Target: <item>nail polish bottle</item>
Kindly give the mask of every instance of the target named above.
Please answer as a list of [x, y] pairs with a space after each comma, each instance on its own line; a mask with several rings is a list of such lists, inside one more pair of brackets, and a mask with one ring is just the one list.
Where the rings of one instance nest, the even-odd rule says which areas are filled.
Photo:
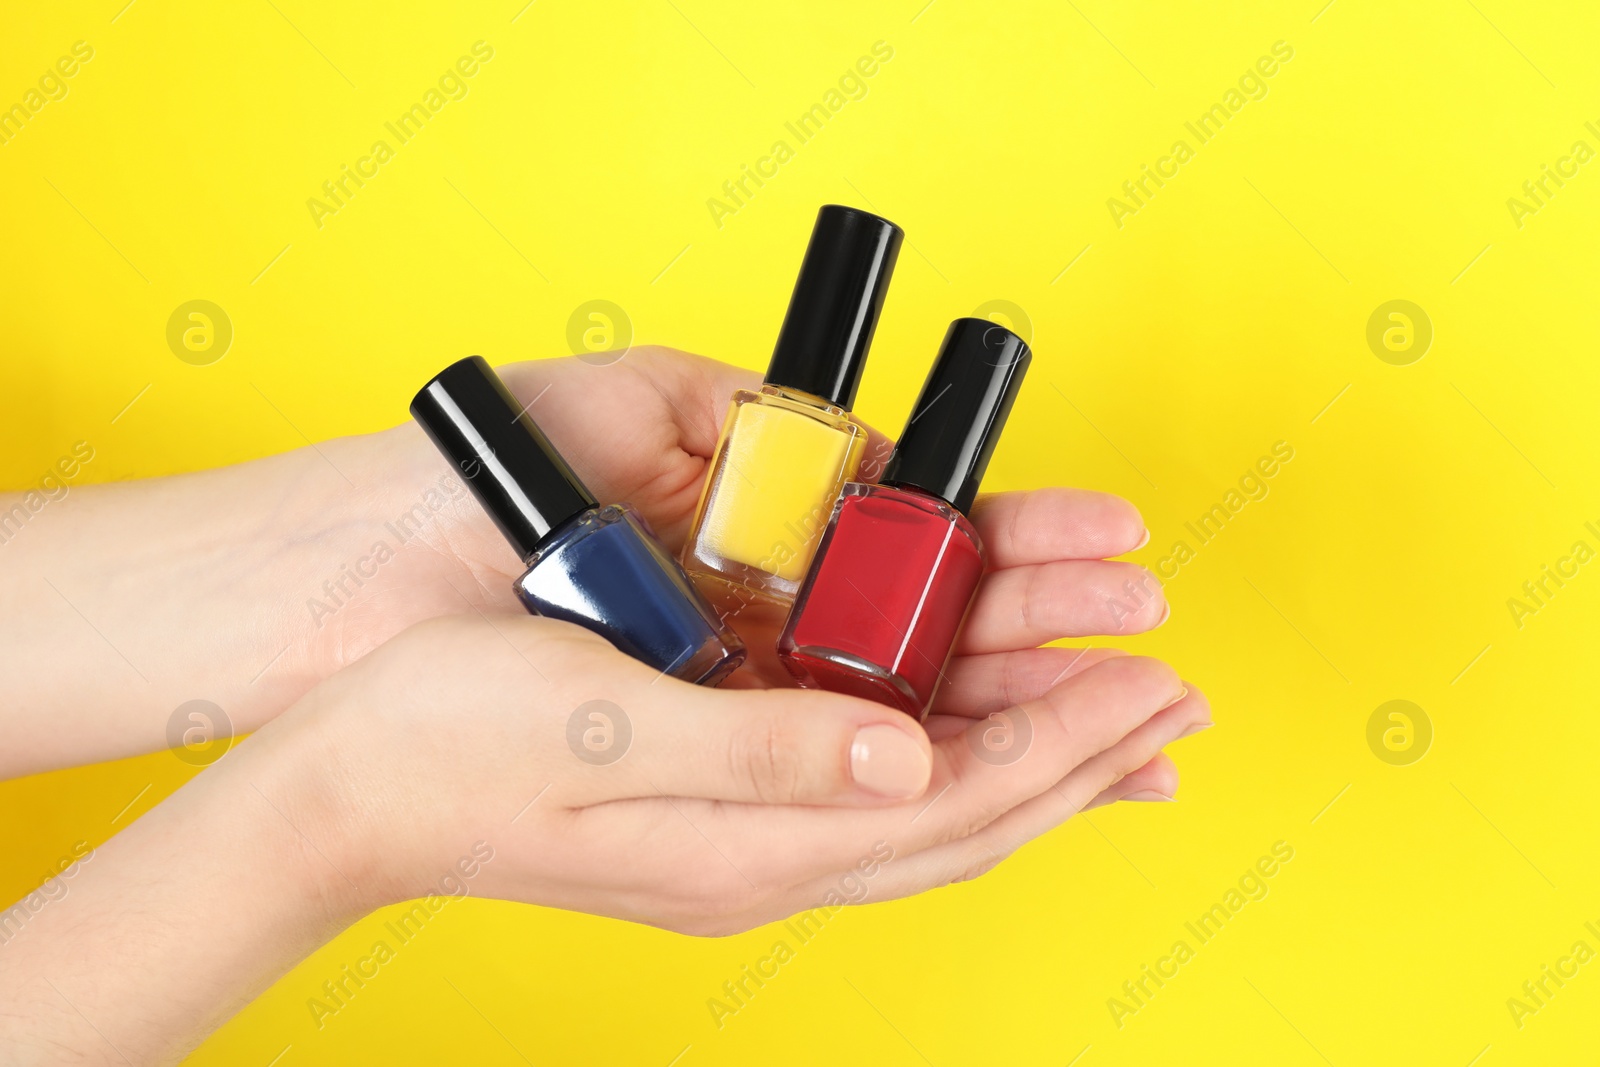
[[953, 322], [879, 485], [850, 482], [842, 492], [779, 640], [778, 655], [799, 684], [877, 700], [919, 718], [925, 717], [985, 568], [983, 544], [967, 515], [1032, 357], [1029, 348], [1016, 334], [987, 320], [967, 318]]
[[904, 233], [892, 222], [852, 208], [829, 204], [820, 209], [762, 388], [735, 393], [684, 550], [684, 565], [716, 603], [751, 603], [754, 599], [787, 607], [800, 583], [840, 489], [858, 470], [867, 434], [849, 413]]
[[575, 623], [600, 634], [625, 653], [662, 672], [690, 682], [714, 685], [744, 660], [744, 645], [702, 598], [672, 554], [659, 543], [643, 518], [627, 503], [601, 506], [486, 362], [475, 355], [446, 367], [415, 396], [410, 409], [414, 418], [451, 463], [528, 568], [514, 583], [514, 591], [529, 613]]

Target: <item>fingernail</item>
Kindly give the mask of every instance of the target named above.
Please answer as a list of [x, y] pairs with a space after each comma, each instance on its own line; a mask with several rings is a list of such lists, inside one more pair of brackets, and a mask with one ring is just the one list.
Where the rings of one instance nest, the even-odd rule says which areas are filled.
[[1184, 699], [1188, 694], [1188, 690], [1185, 686], [1169, 703], [1158, 710], [1163, 710], [1174, 705]]
[[856, 735], [851, 748], [851, 771], [854, 782], [859, 788], [882, 797], [905, 799], [918, 795], [926, 786], [930, 769], [929, 757], [913, 738], [898, 728], [884, 724], [874, 724], [861, 728]]
[[1170, 618], [1171, 610], [1170, 603], [1164, 603], [1162, 616], [1155, 625], [1155, 629], [1161, 626]]
[[1142, 539], [1138, 544], [1133, 547], [1135, 551], [1144, 547], [1149, 543], [1151, 535], [1149, 530], [1145, 529]]
[[1215, 724], [1211, 722], [1204, 722], [1190, 725], [1179, 735], [1177, 739], [1183, 739], [1194, 735], [1212, 727]]
[[1144, 789], [1125, 795], [1122, 799], [1127, 801], [1144, 802], [1175, 802], [1176, 798], [1152, 789]]

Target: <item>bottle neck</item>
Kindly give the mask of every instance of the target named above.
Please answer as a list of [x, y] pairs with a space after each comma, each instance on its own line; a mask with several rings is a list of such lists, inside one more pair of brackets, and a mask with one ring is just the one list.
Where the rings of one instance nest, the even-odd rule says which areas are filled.
[[811, 393], [765, 381], [760, 388], [760, 393], [809, 406], [833, 415], [847, 416], [851, 413], [848, 409], [835, 405], [823, 398]]
[[959, 507], [949, 499], [937, 492], [912, 482], [886, 479], [878, 484], [900, 491], [909, 493], [944, 504], [964, 517], [968, 517], [967, 510]]
[[606, 506], [596, 503], [580, 509], [553, 523], [538, 536], [531, 549], [518, 545], [514, 545], [522, 559], [524, 565], [529, 566], [544, 553], [551, 543], [560, 539], [564, 532], [585, 516], [601, 510]]

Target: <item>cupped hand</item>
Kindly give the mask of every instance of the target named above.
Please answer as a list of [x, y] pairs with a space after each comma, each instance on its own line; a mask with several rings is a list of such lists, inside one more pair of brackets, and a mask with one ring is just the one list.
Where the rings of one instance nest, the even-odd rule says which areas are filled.
[[1026, 842], [1089, 806], [1136, 794], [1172, 794], [1176, 774], [1160, 749], [1210, 722], [1208, 701], [1160, 660], [1103, 652], [1080, 655], [1047, 678], [1034, 662], [1005, 666], [976, 653], [964, 671], [972, 687], [990, 667], [1001, 666], [1029, 696], [975, 720], [985, 703], [963, 683], [950, 687], [962, 710], [930, 719], [931, 735], [903, 714], [853, 697], [801, 690], [707, 690], [658, 675], [579, 627], [515, 614], [442, 618], [413, 627], [319, 687], [249, 743], [263, 754], [282, 747], [313, 753], [313, 778], [334, 791], [319, 851], [375, 905], [431, 894], [473, 843], [483, 841], [494, 854], [470, 882], [472, 894], [591, 912], [698, 934], [730, 933], [815, 907], [903, 896], [980, 874]]
[[[337, 684], [386, 691], [397, 674], [411, 678], [384, 712], [463, 723], [460, 771], [477, 759], [497, 763], [472, 779], [486, 841], [501, 807], [512, 848], [487, 881], [493, 894], [686, 928], [752, 925], [807, 905], [807, 896], [866, 861], [880, 844], [900, 858], [873, 896], [898, 896], [972, 874], [1086, 806], [1130, 796], [1174, 796], [1178, 774], [1160, 748], [1209, 720], [1209, 707], [1196, 692], [1174, 704], [1183, 687], [1165, 665], [1105, 648], [1039, 647], [1060, 639], [1139, 633], [1162, 623], [1168, 612], [1158, 582], [1140, 566], [1108, 559], [1141, 546], [1148, 536], [1137, 510], [1119, 497], [1083, 490], [1048, 488], [982, 496], [972, 514], [990, 565], [924, 731], [896, 712], [836, 695], [777, 690], [772, 673], [744, 671], [714, 693], [656, 676], [582, 630], [524, 616], [508, 589], [521, 566], [473, 501], [461, 502], [428, 540], [433, 590], [413, 582], [409, 595], [434, 598], [428, 615], [466, 613], [413, 629], [383, 647]], [[670, 349], [637, 348], [613, 362], [558, 358], [503, 366], [498, 372], [600, 500], [633, 502], [673, 551], [683, 544], [732, 392], [759, 386], [757, 374]], [[464, 826], [449, 822], [426, 829], [403, 873], [380, 876], [402, 897], [459, 845]], [[407, 481], [432, 479], [451, 472], [414, 426], [393, 430]], [[568, 745], [567, 720], [578, 715], [574, 736], [616, 740], [620, 721], [632, 731], [631, 748], [612, 764], [584, 760]], [[419, 764], [393, 796], [404, 812], [452, 810], [450, 796], [426, 797], [432, 772]], [[381, 626], [346, 643], [349, 648], [374, 647], [418, 613], [354, 616]], [[909, 802], [895, 800], [891, 772], [932, 782]], [[863, 477], [876, 475], [890, 448], [874, 431]], [[882, 747], [909, 737], [920, 741], [927, 763]], [[501, 673], [436, 666], [497, 657]], [[857, 729], [870, 725], [878, 746], [853, 747]], [[562, 858], [546, 871], [534, 861], [539, 855]], [[506, 732], [487, 739], [476, 727], [489, 724]], [[428, 649], [435, 641], [451, 651], [437, 658]], [[377, 722], [368, 736], [394, 733]]]

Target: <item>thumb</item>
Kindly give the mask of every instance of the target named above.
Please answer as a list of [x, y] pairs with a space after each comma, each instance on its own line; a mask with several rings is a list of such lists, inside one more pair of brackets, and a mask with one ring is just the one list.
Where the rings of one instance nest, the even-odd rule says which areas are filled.
[[613, 796], [677, 796], [762, 804], [801, 804], [870, 807], [899, 803], [921, 795], [927, 789], [932, 767], [931, 745], [921, 726], [903, 713], [860, 699], [812, 690], [710, 690], [664, 678], [652, 686], [652, 699], [633, 713], [631, 746], [623, 763], [634, 773], [612, 779]]

